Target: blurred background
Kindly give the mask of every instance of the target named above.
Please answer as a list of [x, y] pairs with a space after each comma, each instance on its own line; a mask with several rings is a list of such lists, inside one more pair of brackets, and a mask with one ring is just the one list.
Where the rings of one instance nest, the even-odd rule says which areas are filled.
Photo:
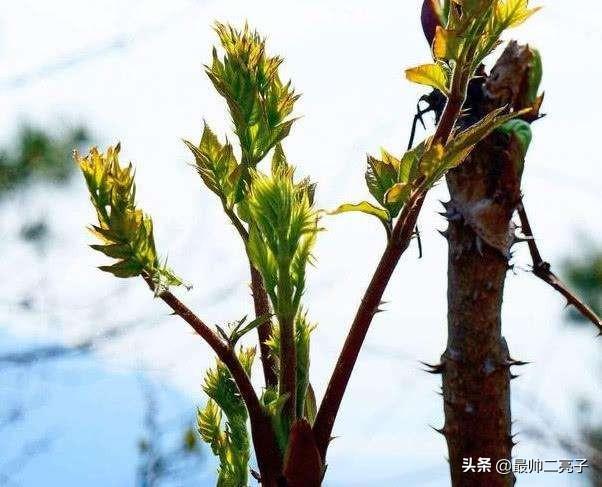
[[[225, 323], [252, 311], [244, 252], [213, 195], [203, 189], [180, 138], [199, 139], [204, 118], [221, 134], [230, 130], [226, 108], [202, 71], [215, 42], [212, 21], [248, 22], [269, 37], [269, 49], [286, 57], [284, 72], [303, 95], [296, 110], [303, 115], [285, 144], [289, 159], [318, 183], [317, 203], [324, 209], [367, 197], [363, 178], [365, 154], [382, 146], [396, 153], [405, 147], [419, 89], [403, 80], [403, 68], [425, 61], [430, 56], [419, 25], [419, 0], [401, 2], [346, 0], [316, 1], [110, 0], [94, 1], [2, 2], [0, 20], [0, 486], [213, 486], [215, 460], [194, 432], [195, 411], [205, 400], [200, 388], [203, 370], [214, 360], [208, 348], [149, 293], [142, 280], [119, 280], [96, 269], [104, 258], [87, 247], [93, 240], [85, 229], [94, 217], [82, 180], [71, 162], [71, 149], [122, 142], [122, 158], [136, 164], [139, 204], [153, 216], [158, 249], [194, 288], [177, 293], [209, 323]], [[405, 254], [386, 294], [387, 311], [376, 318], [341, 410], [330, 452], [327, 486], [448, 486], [445, 440], [430, 428], [443, 425], [440, 379], [422, 372], [419, 361], [436, 362], [446, 341], [446, 243], [435, 230], [445, 228], [438, 201], [447, 199], [444, 184], [432, 191], [421, 217], [424, 258], [413, 247]], [[545, 118], [536, 123], [524, 178], [525, 199], [542, 254], [598, 311], [602, 311], [602, 236], [599, 125], [602, 101], [595, 91], [602, 69], [597, 60], [602, 44], [597, 1], [581, 0], [578, 5], [540, 0], [545, 9], [511, 35], [540, 49], [544, 60]], [[595, 329], [564, 310], [561, 297], [529, 273], [528, 249], [520, 247], [508, 276], [504, 313], [505, 335], [514, 358], [530, 362], [513, 383], [513, 414], [518, 441], [515, 457], [530, 459], [588, 458], [591, 466], [584, 474], [519, 475], [519, 486], [602, 486], [594, 467], [602, 464], [601, 362]], [[320, 398], [355, 310], [384, 244], [381, 228], [369, 217], [348, 215], [325, 219], [305, 301], [318, 328], [313, 337], [312, 382]]]

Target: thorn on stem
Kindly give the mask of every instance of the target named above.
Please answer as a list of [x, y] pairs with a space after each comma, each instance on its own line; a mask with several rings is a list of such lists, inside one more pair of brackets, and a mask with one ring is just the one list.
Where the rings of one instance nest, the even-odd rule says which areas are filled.
[[447, 240], [449, 239], [449, 230], [445, 229], [447, 230], [437, 230], [440, 235]]
[[430, 428], [436, 432], [444, 436], [446, 435], [446, 432], [445, 427], [441, 428], [437, 428], [431, 425], [429, 425]]
[[445, 368], [445, 362], [442, 362], [438, 364], [431, 364], [421, 361], [418, 362], [428, 368], [426, 369], [421, 369], [424, 371], [431, 374], [442, 374]]

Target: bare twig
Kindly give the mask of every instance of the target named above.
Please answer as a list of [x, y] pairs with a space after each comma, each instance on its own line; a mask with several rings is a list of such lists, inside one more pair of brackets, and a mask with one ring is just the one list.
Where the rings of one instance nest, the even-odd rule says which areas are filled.
[[602, 319], [570, 289], [566, 285], [551, 269], [551, 265], [543, 259], [538, 248], [524, 205], [521, 200], [517, 208], [517, 211], [521, 222], [522, 232], [527, 239], [528, 245], [532, 260], [533, 268], [533, 274], [555, 289], [567, 299], [567, 306], [571, 305], [575, 307], [580, 314], [598, 328], [599, 336], [602, 336]]

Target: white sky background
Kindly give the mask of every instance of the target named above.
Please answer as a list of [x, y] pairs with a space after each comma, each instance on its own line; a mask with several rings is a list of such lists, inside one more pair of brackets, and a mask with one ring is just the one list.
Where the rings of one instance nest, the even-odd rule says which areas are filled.
[[[229, 130], [225, 105], [201, 70], [216, 40], [210, 26], [214, 19], [240, 24], [244, 19], [269, 37], [269, 49], [286, 57], [284, 72], [303, 95], [296, 111], [304, 116], [295, 126], [284, 147], [301, 174], [310, 174], [318, 184], [318, 205], [327, 208], [368, 197], [363, 178], [366, 151], [376, 153], [381, 145], [397, 153], [405, 146], [415, 102], [423, 90], [403, 80], [403, 68], [427, 61], [429, 54], [419, 25], [418, 0], [406, 1], [192, 1], [3, 2], [0, 18], [0, 139], [8, 141], [19, 121], [31, 119], [52, 128], [80, 120], [91, 127], [102, 145], [122, 141], [123, 156], [136, 164], [139, 202], [154, 218], [159, 250], [169, 254], [170, 265], [195, 287], [181, 296], [210, 323], [236, 319], [251, 311], [244, 254], [211, 194], [202, 189], [180, 138], [199, 139], [203, 117], [221, 134]], [[434, 230], [444, 228], [437, 200], [446, 198], [444, 186], [432, 192], [420, 218], [426, 256], [419, 261], [414, 246], [405, 254], [386, 294], [388, 313], [377, 315], [339, 416], [329, 460], [329, 485], [445, 485], [445, 442], [427, 426], [443, 424], [438, 379], [419, 372], [418, 360], [436, 362], [445, 345], [445, 242]], [[82, 228], [94, 218], [80, 180], [71, 191], [36, 190], [29, 205], [13, 200], [2, 211], [2, 275], [15, 277], [0, 281], [0, 293], [7, 302], [17, 301], [35, 281], [37, 314], [23, 314], [10, 306], [0, 307], [0, 320], [15, 334], [71, 341], [97, 327], [140, 317], [162, 321], [159, 327], [127, 337], [101, 354], [104, 365], [116, 371], [147, 369], [200, 403], [199, 386], [202, 371], [212, 358], [208, 349], [182, 323], [164, 317], [167, 309], [150, 298], [143, 282], [117, 280], [94, 269], [103, 259], [85, 246], [91, 239]], [[526, 24], [508, 35], [540, 48], [544, 60], [545, 118], [536, 124], [524, 178], [525, 201], [544, 256], [554, 262], [586, 245], [576, 234], [581, 230], [600, 241], [602, 232], [598, 139], [602, 99], [593, 93], [602, 69], [597, 61], [602, 43], [599, 25], [601, 9], [594, 0], [582, 0], [574, 11], [566, 2], [540, 1], [546, 8]], [[561, 327], [562, 299], [530, 275], [520, 271], [508, 277], [504, 314], [505, 335], [514, 358], [533, 362], [513, 384], [516, 430], [527, 429], [542, 411], [562, 428], [570, 428], [573, 393], [594, 391], [598, 365], [592, 330]], [[319, 327], [313, 338], [312, 379], [320, 396], [360, 298], [383, 247], [384, 233], [370, 217], [350, 215], [327, 219], [316, 252], [319, 264], [310, 274], [305, 302]], [[59, 244], [40, 261], [34, 250], [18, 244], [14, 230], [24, 214], [49, 216]], [[515, 454], [527, 458], [557, 456], [523, 436]], [[522, 485], [568, 485], [569, 478], [524, 479]], [[517, 253], [516, 263], [526, 267], [529, 257], [524, 249]], [[109, 296], [108, 306], [98, 306], [102, 296]]]

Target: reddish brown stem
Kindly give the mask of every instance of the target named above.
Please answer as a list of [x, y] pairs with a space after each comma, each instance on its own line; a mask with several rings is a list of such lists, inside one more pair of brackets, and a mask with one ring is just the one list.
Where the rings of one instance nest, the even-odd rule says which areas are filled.
[[[409, 245], [427, 190], [417, 191], [404, 208], [393, 230], [391, 237], [361, 302], [352, 325], [329, 382], [315, 420], [313, 429], [318, 449], [324, 462], [336, 417], [355, 364], [373, 318], [382, 299], [383, 294], [401, 256]], [[450, 94], [433, 138], [433, 143], [446, 144], [453, 130], [460, 113], [466, 97], [467, 80], [462, 71], [454, 72]]]
[[[249, 413], [254, 446], [260, 471], [266, 485], [275, 485], [281, 471], [281, 456], [271, 424], [270, 417], [261, 404], [252, 385], [249, 377], [242, 366], [234, 350], [227, 344], [193, 312], [169, 291], [163, 291], [159, 296], [173, 311], [191, 326], [212, 349], [229, 370], [237, 386]], [[149, 276], [143, 276], [150, 288], [155, 291], [155, 284]], [[273, 483], [268, 482], [272, 479]]]
[[580, 314], [596, 326], [602, 336], [602, 319], [566, 286], [551, 269], [551, 265], [542, 258], [535, 239], [533, 233], [524, 205], [521, 201], [517, 208], [517, 210], [521, 223], [523, 233], [527, 239], [528, 245], [532, 260], [533, 268], [533, 274], [558, 291], [567, 301], [567, 305], [571, 305], [575, 307]]
[[[271, 319], [257, 328], [260, 346], [260, 352], [261, 360], [266, 386], [267, 387], [276, 387], [278, 383], [278, 378], [276, 372], [276, 366], [270, 350], [267, 344], [271, 334]], [[265, 290], [262, 278], [259, 272], [250, 263], [251, 283], [251, 287], [256, 317], [271, 315], [271, 309], [266, 291]]]
[[342, 350], [340, 354], [314, 422], [313, 429], [317, 447], [324, 462], [327, 450], [335, 420], [348, 383], [373, 318], [378, 311], [383, 294], [401, 256], [408, 247], [411, 240], [416, 221], [424, 200], [424, 192], [416, 195], [414, 199], [407, 204], [394, 229], [390, 239], [361, 302]]

